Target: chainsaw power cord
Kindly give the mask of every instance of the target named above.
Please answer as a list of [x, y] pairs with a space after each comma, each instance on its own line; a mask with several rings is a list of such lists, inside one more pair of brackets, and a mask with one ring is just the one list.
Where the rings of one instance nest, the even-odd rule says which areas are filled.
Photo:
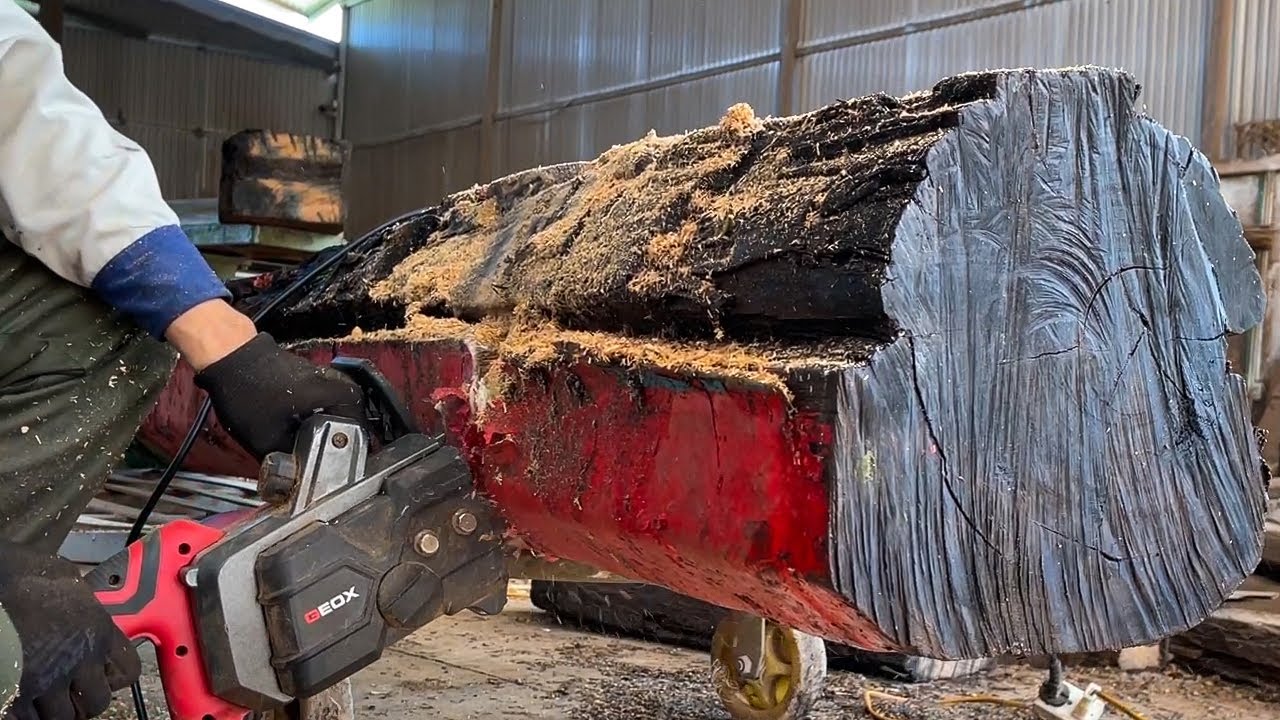
[[[1049, 675], [1038, 689], [1037, 698], [1045, 703], [1058, 707], [1066, 704], [1068, 697], [1064, 687], [1065, 673], [1060, 659], [1055, 656], [1050, 659]], [[986, 704], [1018, 708], [1030, 708], [1033, 703], [988, 694], [986, 695], [958, 696], [945, 697], [937, 701], [938, 705], [946, 706], [964, 704]], [[874, 701], [878, 699], [896, 703], [909, 703], [912, 698], [872, 689], [865, 689], [863, 695], [864, 708], [876, 720], [899, 720], [876, 705]], [[1102, 701], [1131, 720], [1148, 720], [1143, 714], [1116, 696], [1105, 691], [1099, 691], [1098, 696]]]
[[[426, 214], [426, 210], [417, 210], [400, 216], [379, 226], [356, 240], [341, 247], [332, 255], [298, 278], [251, 317], [255, 325], [266, 317], [284, 302], [322, 273], [330, 269], [347, 256], [365, 248], [385, 232], [402, 223]], [[145, 530], [148, 520], [196, 442], [212, 408], [212, 401], [206, 396], [180, 447], [168, 464], [132, 526], [126, 540], [126, 546], [140, 539]], [[135, 682], [131, 687], [131, 695], [137, 720], [149, 720], [140, 682]]]
[[1060, 707], [1067, 704], [1070, 698], [1064, 686], [1064, 669], [1060, 657], [1056, 656], [1050, 656], [1048, 676], [1039, 689], [1038, 698], [1046, 704], [1055, 707]]

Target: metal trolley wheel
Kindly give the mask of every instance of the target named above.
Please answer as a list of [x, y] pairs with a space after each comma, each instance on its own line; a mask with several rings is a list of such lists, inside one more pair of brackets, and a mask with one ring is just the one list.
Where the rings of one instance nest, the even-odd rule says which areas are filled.
[[825, 642], [821, 639], [754, 616], [734, 614], [719, 622], [712, 639], [711, 652], [713, 683], [724, 707], [734, 720], [805, 720], [823, 691], [827, 669]]

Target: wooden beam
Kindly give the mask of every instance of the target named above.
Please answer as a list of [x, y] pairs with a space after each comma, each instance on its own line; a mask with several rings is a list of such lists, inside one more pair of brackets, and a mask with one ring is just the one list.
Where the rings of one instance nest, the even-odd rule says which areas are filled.
[[41, 25], [57, 43], [62, 44], [64, 30], [64, 0], [41, 0], [37, 18]]
[[1235, 0], [1214, 0], [1212, 23], [1209, 30], [1209, 49], [1205, 66], [1203, 104], [1203, 127], [1200, 145], [1203, 152], [1213, 161], [1225, 160], [1228, 155], [1227, 130], [1230, 114], [1231, 92], [1231, 69], [1236, 5]]
[[338, 79], [336, 91], [337, 107], [334, 122], [334, 138], [341, 140], [346, 139], [346, 129], [347, 85], [349, 73], [350, 32], [351, 16], [350, 7], [342, 6], [342, 38], [339, 48]]
[[795, 91], [796, 69], [803, 16], [804, 0], [781, 0], [780, 58], [777, 85], [777, 115], [781, 117], [795, 114]]
[[1272, 226], [1245, 226], [1244, 231], [1245, 236], [1251, 248], [1257, 252], [1267, 252], [1272, 250], [1280, 237], [1280, 226], [1270, 225]]
[[1280, 172], [1280, 153], [1263, 157], [1245, 160], [1227, 160], [1214, 163], [1215, 170], [1221, 177], [1245, 175], [1253, 175], [1270, 172]]

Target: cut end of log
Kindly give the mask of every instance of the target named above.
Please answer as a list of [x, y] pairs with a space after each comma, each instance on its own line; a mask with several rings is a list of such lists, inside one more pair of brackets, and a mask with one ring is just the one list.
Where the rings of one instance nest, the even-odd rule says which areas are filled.
[[[1197, 623], [1218, 607], [1259, 561], [1264, 495], [1260, 461], [1242, 380], [1226, 366], [1226, 337], [1259, 323], [1264, 300], [1253, 254], [1205, 156], [1137, 110], [1138, 85], [1128, 74], [1091, 67], [970, 73], [941, 81], [931, 91], [897, 98], [880, 95], [839, 102], [801, 116], [758, 120], [739, 108], [715, 126], [674, 137], [649, 136], [588, 162], [531, 170], [459, 194], [384, 233], [380, 249], [341, 268], [332, 284], [291, 306], [278, 330], [304, 337], [334, 336], [352, 328], [405, 330], [404, 311], [476, 326], [494, 322], [609, 338], [610, 343], [678, 342], [790, 347], [839, 340], [860, 349], [820, 365], [824, 380], [796, 396], [796, 412], [817, 413], [834, 431], [825, 462], [832, 583], [848, 602], [905, 651], [944, 659], [1099, 651], [1148, 644]], [[642, 362], [660, 366], [671, 357], [641, 353]]]
[[965, 107], [955, 128], [929, 149], [923, 179], [899, 219], [882, 293], [884, 309], [903, 335], [845, 377], [838, 428], [834, 563], [839, 588], [911, 648], [945, 657], [977, 657], [999, 652], [1077, 652], [1150, 643], [1200, 621], [1218, 607], [1259, 561], [1264, 491], [1243, 383], [1225, 367], [1225, 335], [1259, 322], [1263, 305], [1260, 280], [1238, 222], [1222, 200], [1211, 168], [1201, 153], [1135, 110], [1136, 87], [1128, 76], [1086, 68], [1062, 73], [1023, 72], [1000, 75], [993, 99]]

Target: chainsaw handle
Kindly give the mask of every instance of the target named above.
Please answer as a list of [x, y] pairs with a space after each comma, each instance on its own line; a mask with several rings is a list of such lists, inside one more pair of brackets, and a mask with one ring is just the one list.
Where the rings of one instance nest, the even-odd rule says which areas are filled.
[[338, 356], [331, 361], [331, 367], [342, 372], [363, 390], [368, 407], [370, 424], [379, 429], [383, 443], [389, 443], [405, 435], [419, 433], [418, 424], [390, 384], [371, 361], [361, 358]]
[[223, 531], [188, 520], [178, 520], [160, 527], [94, 568], [85, 578], [98, 599], [124, 634], [133, 641], [149, 641], [154, 647], [171, 720], [243, 720], [251, 711], [223, 700], [212, 692], [198, 641], [195, 619], [187, 586], [183, 582], [183, 571], [197, 554], [223, 537]]

